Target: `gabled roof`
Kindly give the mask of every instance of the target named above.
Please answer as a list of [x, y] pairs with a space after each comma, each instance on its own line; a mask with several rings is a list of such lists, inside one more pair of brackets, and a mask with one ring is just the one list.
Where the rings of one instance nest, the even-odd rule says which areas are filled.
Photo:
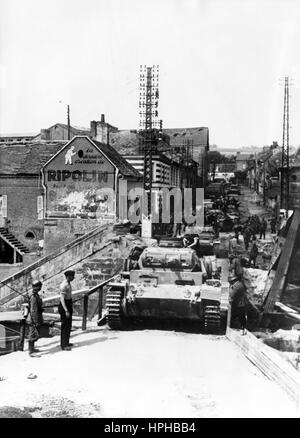
[[[78, 135], [83, 135], [83, 132], [85, 135], [89, 135], [90, 134], [90, 130], [89, 128], [74, 126], [75, 125], [70, 125], [70, 128], [71, 132], [76, 133], [78, 133]], [[49, 128], [47, 129], [51, 129], [54, 126], [60, 126], [67, 130], [68, 128], [68, 124], [58, 123]]]
[[[11, 145], [0, 144], [0, 174], [5, 175], [39, 174], [42, 167], [66, 146], [70, 142], [64, 141], [37, 141], [35, 142], [28, 142], [24, 144], [9, 144]], [[104, 154], [120, 172], [125, 176], [137, 177], [140, 178], [141, 174], [116, 151], [113, 147], [96, 141], [92, 141], [97, 148], [104, 153]], [[80, 136], [76, 136], [74, 138], [80, 138]], [[91, 141], [88, 137], [82, 137], [86, 138]]]
[[54, 154], [43, 164], [46, 166], [59, 154], [66, 148], [70, 146], [73, 142], [81, 139], [89, 142], [103, 154], [112, 164], [114, 166], [119, 170], [122, 175], [127, 176], [136, 177], [140, 178], [141, 177], [140, 173], [117, 152], [112, 146], [98, 142], [99, 141], [92, 140], [87, 136], [74, 136], [71, 140], [67, 142]]
[[[70, 131], [72, 135], [83, 135], [90, 136], [90, 129], [85, 127], [80, 127], [72, 125], [70, 125]], [[68, 129], [68, 125], [63, 123], [55, 123], [55, 124], [45, 129], [50, 130], [56, 127], [61, 127], [67, 131]], [[40, 133], [36, 134], [34, 138], [38, 140], [41, 135], [41, 131]]]
[[98, 142], [99, 141], [92, 140], [92, 141], [109, 159], [119, 170], [124, 176], [129, 176], [141, 178], [141, 174], [124, 158], [115, 150], [112, 146]]

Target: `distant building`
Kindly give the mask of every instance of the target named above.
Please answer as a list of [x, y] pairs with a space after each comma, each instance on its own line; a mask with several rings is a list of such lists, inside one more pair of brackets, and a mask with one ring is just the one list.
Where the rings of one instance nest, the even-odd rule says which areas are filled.
[[[159, 137], [157, 145], [153, 147], [152, 165], [153, 187], [157, 189], [165, 187], [173, 188], [174, 187], [196, 187], [198, 175], [197, 173], [198, 167], [198, 163], [193, 158], [191, 150], [188, 156], [186, 149], [184, 152], [182, 148], [170, 145], [169, 136], [163, 132]], [[144, 150], [143, 139], [139, 132], [135, 130], [121, 130], [111, 134], [110, 141], [112, 146], [130, 163], [143, 175], [144, 173]]]
[[105, 115], [101, 113], [101, 120], [99, 121], [91, 121], [90, 124], [90, 136], [97, 141], [101, 142], [102, 143], [110, 144], [110, 134], [118, 132], [118, 128], [115, 127], [105, 122]]
[[249, 147], [245, 146], [240, 148], [236, 147], [225, 147], [214, 145], [210, 145], [210, 150], [212, 151], [216, 151], [224, 155], [229, 156], [236, 156], [237, 153], [240, 152], [247, 154], [257, 154], [261, 152], [263, 148], [262, 147], [254, 146]]
[[[50, 141], [54, 141], [59, 140], [64, 141], [68, 141], [68, 125], [61, 123], [56, 123], [56, 124], [46, 129], [41, 129], [41, 132], [32, 139], [35, 141], [43, 140]], [[71, 125], [70, 128], [70, 140], [76, 136], [90, 136], [90, 129], [88, 128], [79, 127]]]
[[0, 144], [3, 143], [20, 143], [30, 141], [32, 141], [36, 135], [37, 134], [6, 134], [4, 135], [0, 135]]
[[249, 158], [250, 158], [251, 154], [247, 154], [239, 152], [237, 152], [236, 157], [236, 171], [246, 171]]
[[197, 163], [198, 169], [198, 180], [197, 187], [205, 187], [207, 179], [208, 166], [207, 161], [207, 153], [209, 150], [209, 129], [206, 127], [196, 127], [194, 128], [183, 128], [163, 129], [163, 133], [167, 134], [169, 137], [170, 145], [175, 148], [182, 147], [187, 147], [191, 148], [192, 152], [192, 156], [193, 160]]

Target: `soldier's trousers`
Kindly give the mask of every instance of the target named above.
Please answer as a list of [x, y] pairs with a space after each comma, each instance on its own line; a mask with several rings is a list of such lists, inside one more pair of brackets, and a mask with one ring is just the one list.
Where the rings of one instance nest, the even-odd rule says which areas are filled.
[[65, 302], [68, 310], [70, 314], [70, 318], [67, 318], [66, 315], [65, 311], [61, 303], [59, 305], [58, 310], [60, 314], [61, 318], [61, 348], [66, 348], [69, 344], [69, 342], [72, 324], [72, 315], [73, 311], [72, 300], [67, 300], [66, 298]]

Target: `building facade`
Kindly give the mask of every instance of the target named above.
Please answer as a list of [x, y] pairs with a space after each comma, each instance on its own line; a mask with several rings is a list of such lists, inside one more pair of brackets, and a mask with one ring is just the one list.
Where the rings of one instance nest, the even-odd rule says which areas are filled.
[[19, 264], [31, 253], [34, 258], [39, 253], [42, 245], [45, 253], [49, 253], [88, 231], [104, 221], [115, 220], [120, 214], [117, 194], [126, 184], [126, 191], [136, 186], [142, 186], [142, 176], [111, 147], [94, 141], [85, 136], [76, 136], [70, 142], [56, 141], [41, 141], [29, 142], [23, 145], [16, 144], [0, 145], [0, 243], [5, 241], [6, 247], [2, 262], [13, 263], [17, 261], [11, 255], [11, 248], [16, 251]]

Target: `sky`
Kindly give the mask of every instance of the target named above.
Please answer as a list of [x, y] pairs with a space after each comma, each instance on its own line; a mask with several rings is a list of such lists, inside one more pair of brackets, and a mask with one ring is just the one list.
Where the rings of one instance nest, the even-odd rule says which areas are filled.
[[290, 100], [290, 145], [300, 145], [300, 17], [300, 0], [0, 0], [0, 133], [35, 133], [58, 122], [66, 123], [66, 106], [70, 104], [72, 124], [89, 127], [91, 120], [99, 120], [104, 113], [107, 121], [120, 129], [138, 129], [139, 65], [159, 65], [159, 115], [165, 128], [175, 128], [208, 126], [210, 135], [210, 143], [223, 147], [242, 147], [270, 145], [274, 140], [282, 144], [283, 89], [279, 81], [286, 76], [291, 77]]

